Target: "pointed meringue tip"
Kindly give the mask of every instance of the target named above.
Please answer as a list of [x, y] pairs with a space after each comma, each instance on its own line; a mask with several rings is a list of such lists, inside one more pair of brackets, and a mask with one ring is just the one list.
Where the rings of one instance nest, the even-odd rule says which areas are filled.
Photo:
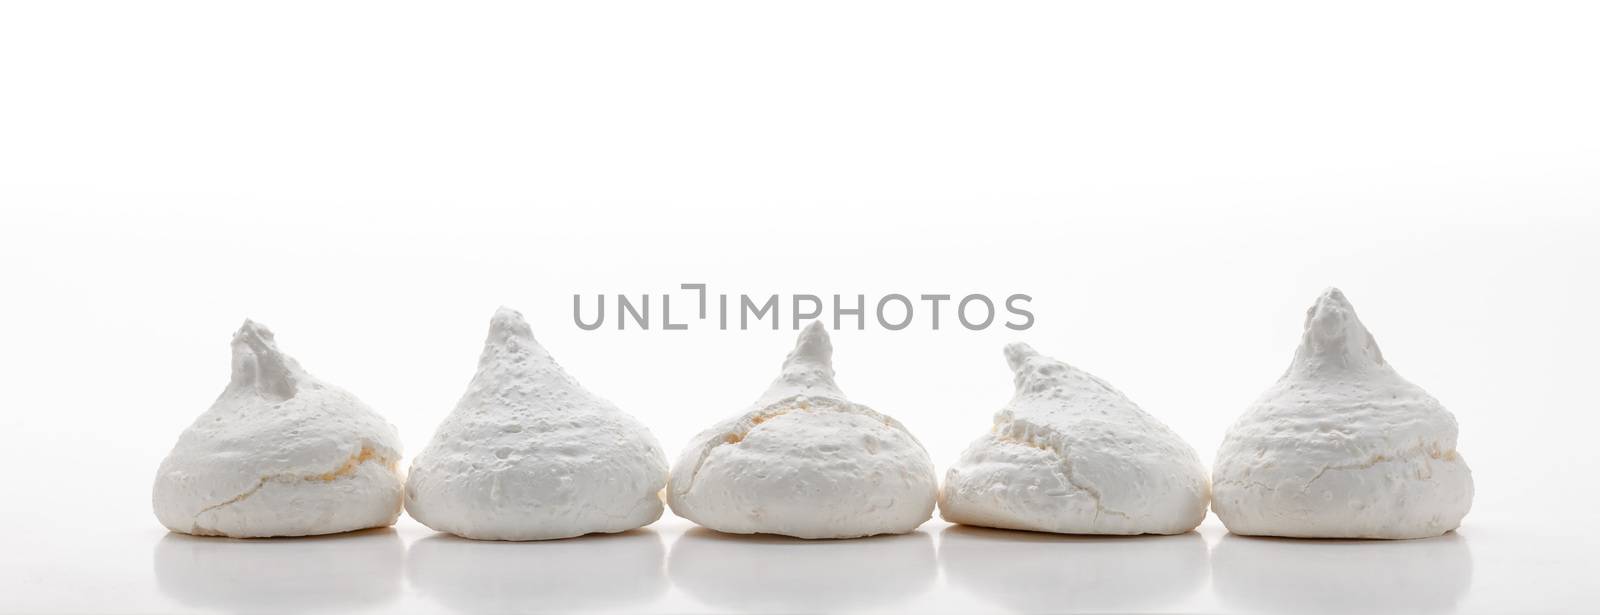
[[831, 364], [832, 347], [830, 338], [826, 329], [820, 321], [816, 321], [807, 326], [798, 336], [794, 350], [790, 354], [785, 364], [801, 361], [826, 365]]
[[270, 329], [265, 325], [248, 318], [246, 318], [236, 333], [236, 336], [250, 336], [268, 339], [272, 339], [273, 335]]
[[779, 400], [797, 395], [821, 398], [847, 399], [833, 379], [834, 373], [831, 361], [832, 347], [828, 332], [820, 322], [814, 322], [799, 333], [794, 349], [785, 358], [780, 373], [757, 402], [758, 406], [766, 406]]
[[1029, 345], [1022, 342], [1016, 342], [1004, 346], [1004, 354], [1011, 370], [1015, 372], [1021, 369], [1029, 358], [1038, 356], [1038, 352]]
[[247, 318], [233, 336], [232, 342], [235, 347], [243, 346], [256, 353], [261, 353], [275, 350], [275, 337], [272, 331], [265, 325]]
[[1338, 287], [1328, 287], [1319, 296], [1316, 303], [1319, 306], [1323, 305], [1336, 306], [1348, 309], [1352, 307], [1344, 293]]
[[1303, 328], [1301, 347], [1297, 350], [1295, 362], [1308, 364], [1349, 366], [1366, 365], [1383, 365], [1385, 362], [1373, 336], [1361, 321], [1355, 309], [1344, 293], [1337, 288], [1328, 287], [1307, 310]]
[[297, 375], [301, 373], [298, 363], [277, 349], [272, 331], [261, 323], [246, 319], [232, 339], [232, 372], [230, 386], [243, 386], [254, 387], [261, 392], [280, 398], [293, 397]]
[[1329, 287], [1321, 293], [1311, 307], [1307, 308], [1306, 319], [1304, 325], [1308, 331], [1315, 327], [1322, 330], [1326, 333], [1331, 333], [1335, 330], [1343, 328], [1347, 322], [1354, 321], [1359, 325], [1355, 318], [1355, 309], [1343, 292], [1335, 287]]
[[496, 311], [491, 320], [491, 337], [515, 336], [526, 337], [532, 337], [531, 329], [521, 313], [514, 309], [502, 305]]

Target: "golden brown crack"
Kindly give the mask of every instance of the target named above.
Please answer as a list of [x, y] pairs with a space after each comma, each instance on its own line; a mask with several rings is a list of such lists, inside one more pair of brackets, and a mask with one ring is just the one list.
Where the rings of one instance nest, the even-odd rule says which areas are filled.
[[330, 482], [354, 475], [362, 464], [376, 460], [392, 471], [396, 470], [397, 462], [383, 457], [369, 445], [365, 445], [336, 469], [321, 474], [307, 475], [283, 474], [262, 476], [254, 486], [247, 490], [222, 502], [205, 507], [195, 513], [196, 520], [202, 514], [240, 502], [252, 496], [272, 481], [287, 482], [298, 480], [316, 482]]
[[[341, 466], [335, 470], [318, 475], [304, 477], [304, 480], [329, 482], [355, 473], [359, 465], [368, 461], [379, 458], [377, 454], [370, 446], [364, 446], [359, 452], [352, 456]], [[393, 470], [394, 462], [389, 461], [384, 464]]]
[[[742, 427], [724, 434], [720, 439], [704, 447], [690, 472], [687, 484], [677, 492], [686, 493], [692, 489], [702, 467], [715, 449], [722, 446], [739, 444], [757, 427], [775, 418], [794, 412], [813, 411], [856, 412], [862, 414], [871, 413], [855, 410], [863, 407], [852, 403], [835, 401], [825, 398], [815, 399], [802, 396], [781, 400], [770, 405], [765, 409], [742, 421]], [[890, 429], [898, 427], [891, 417], [883, 417], [883, 424]]]

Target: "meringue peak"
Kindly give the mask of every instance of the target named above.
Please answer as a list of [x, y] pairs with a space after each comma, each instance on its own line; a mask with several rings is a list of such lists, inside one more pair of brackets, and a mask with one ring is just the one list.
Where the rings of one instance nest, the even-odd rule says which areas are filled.
[[1024, 367], [1028, 359], [1039, 356], [1039, 353], [1028, 344], [1021, 342], [1008, 344], [1004, 349], [1004, 354], [1011, 370], [1015, 373], [1020, 374]]
[[1091, 388], [1115, 391], [1110, 386], [1092, 375], [1069, 364], [1039, 353], [1028, 344], [1019, 342], [1007, 345], [1004, 350], [1007, 362], [1014, 374], [1015, 392], [1017, 396], [1048, 396], [1051, 391], [1060, 388], [1076, 389]]
[[1330, 287], [1322, 293], [1314, 304], [1307, 310], [1301, 342], [1289, 371], [1321, 371], [1329, 369], [1356, 369], [1382, 367], [1387, 365], [1373, 336], [1360, 320], [1353, 306], [1339, 289]]
[[232, 372], [228, 391], [248, 389], [264, 397], [281, 400], [293, 397], [296, 393], [298, 377], [304, 372], [294, 359], [283, 353], [277, 348], [274, 335], [269, 328], [247, 318], [232, 338]]
[[492, 317], [490, 329], [491, 338], [498, 337], [505, 338], [514, 337], [526, 339], [533, 339], [531, 328], [520, 312], [507, 306], [500, 306]]
[[784, 365], [786, 370], [799, 363], [812, 363], [826, 368], [831, 371], [831, 359], [833, 350], [830, 338], [823, 324], [819, 321], [809, 325], [800, 333], [794, 349], [787, 355]]
[[493, 315], [479, 360], [477, 370], [467, 390], [465, 399], [487, 399], [505, 395], [508, 391], [523, 390], [528, 387], [581, 392], [585, 395], [590, 395], [555, 359], [536, 339], [521, 313], [511, 308], [501, 307]]
[[833, 348], [826, 329], [819, 320], [808, 326], [799, 334], [794, 348], [786, 357], [779, 377], [774, 380], [758, 404], [762, 405], [797, 395], [816, 397], [830, 397], [842, 400], [846, 397], [834, 381], [834, 372], [831, 360]]
[[530, 357], [554, 365], [553, 358], [534, 336], [530, 326], [518, 310], [502, 306], [493, 315], [480, 359], [479, 365], [481, 370], [502, 359], [510, 359], [517, 363]]

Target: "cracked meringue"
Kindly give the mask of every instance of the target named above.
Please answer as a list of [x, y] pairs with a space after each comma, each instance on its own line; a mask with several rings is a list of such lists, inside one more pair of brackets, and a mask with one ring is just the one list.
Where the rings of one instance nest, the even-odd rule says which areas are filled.
[[1301, 342], [1286, 373], [1251, 406], [1229, 430], [1218, 452], [1214, 469], [1214, 511], [1232, 533], [1291, 537], [1404, 539], [1437, 536], [1456, 528], [1470, 508], [1474, 488], [1469, 468], [1456, 450], [1457, 424], [1453, 416], [1425, 391], [1401, 377], [1385, 360], [1374, 339], [1339, 289], [1328, 289], [1307, 312]]
[[239, 537], [305, 536], [393, 525], [401, 511], [402, 485], [396, 468], [402, 449], [396, 429], [350, 393], [314, 378], [277, 348], [271, 330], [247, 320], [232, 339], [232, 377], [219, 399], [185, 431], [159, 468], [153, 489], [154, 512], [162, 524], [178, 533]]
[[818, 321], [802, 331], [793, 351], [786, 357], [781, 374], [750, 409], [695, 436], [673, 469], [667, 499], [675, 513], [710, 529], [738, 534], [767, 533], [806, 538], [847, 538], [912, 531], [931, 517], [937, 489], [933, 466], [921, 443], [899, 422], [862, 405], [850, 402], [834, 382], [829, 335]]
[[1079, 534], [1180, 534], [1196, 528], [1204, 518], [1209, 494], [1207, 476], [1195, 450], [1165, 424], [1151, 416], [1103, 380], [1067, 364], [1039, 354], [1025, 343], [1007, 345], [1005, 355], [1014, 375], [1016, 394], [1009, 405], [995, 414], [992, 431], [972, 443], [947, 473], [939, 504], [941, 516], [952, 523], [1010, 529]]
[[520, 313], [503, 307], [493, 317], [476, 374], [455, 408], [438, 428], [432, 441], [412, 462], [404, 493], [408, 514], [430, 528], [468, 538], [492, 540], [540, 540], [625, 531], [651, 524], [664, 510], [659, 494], [667, 481], [666, 457], [654, 437], [641, 422], [589, 391], [568, 375], [536, 340]]

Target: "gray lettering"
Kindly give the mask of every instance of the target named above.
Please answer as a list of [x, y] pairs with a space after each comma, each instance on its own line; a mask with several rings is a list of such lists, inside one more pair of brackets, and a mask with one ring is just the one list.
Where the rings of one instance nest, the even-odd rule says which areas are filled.
[[625, 315], [630, 314], [641, 329], [648, 330], [649, 295], [641, 295], [641, 308], [636, 311], [626, 295], [617, 295], [618, 303], [618, 330], [625, 330]]
[[707, 317], [707, 295], [706, 291], [707, 285], [703, 283], [694, 283], [692, 284], [680, 284], [680, 288], [687, 290], [697, 290], [699, 294], [698, 296], [699, 300], [698, 304], [699, 308], [699, 318], [703, 320]]
[[923, 300], [930, 301], [932, 305], [931, 322], [933, 330], [939, 330], [939, 302], [945, 300], [949, 300], [952, 295], [944, 294], [931, 295], [925, 294], [919, 297]]
[[769, 311], [773, 314], [772, 329], [778, 330], [780, 321], [778, 307], [778, 295], [774, 294], [757, 310], [755, 304], [748, 295], [741, 295], [741, 312], [740, 316], [741, 330], [748, 330], [748, 316], [754, 314], [758, 321], [764, 318]]
[[1022, 294], [1013, 294], [1007, 298], [1006, 303], [1007, 310], [1015, 315], [1024, 317], [1026, 319], [1022, 325], [1014, 324], [1008, 321], [1005, 325], [1008, 328], [1014, 330], [1027, 330], [1034, 324], [1034, 316], [1031, 311], [1024, 308], [1018, 307], [1015, 304], [1019, 299], [1024, 302], [1029, 302], [1033, 299], [1028, 295]]
[[[801, 294], [793, 295], [792, 302], [792, 312], [793, 328], [797, 330], [800, 329], [802, 320], [811, 320], [821, 315], [823, 303], [817, 295]], [[802, 312], [800, 307], [803, 300], [811, 303], [814, 308], [810, 311]]]
[[[980, 294], [972, 294], [963, 298], [958, 305], [958, 318], [964, 327], [970, 330], [981, 330], [986, 328], [995, 320], [995, 307], [989, 298]], [[975, 325], [967, 318], [966, 309], [968, 305], [975, 301], [980, 301], [986, 308], [986, 318], [979, 324]]]
[[[898, 294], [891, 294], [885, 296], [878, 302], [876, 312], [879, 323], [882, 327], [889, 330], [896, 331], [906, 328], [912, 320], [913, 312], [913, 307], [911, 302], [906, 296]], [[892, 300], [900, 302], [904, 307], [905, 316], [903, 320], [897, 324], [891, 325], [885, 317], [885, 306]]]
[[687, 329], [687, 324], [681, 323], [676, 324], [672, 323], [670, 313], [670, 295], [663, 294], [662, 303], [663, 325], [663, 329], [668, 330], [683, 330]]
[[835, 294], [833, 297], [833, 306], [834, 310], [833, 325], [834, 330], [842, 330], [842, 318], [847, 315], [855, 316], [857, 323], [857, 329], [862, 331], [865, 327], [864, 307], [865, 307], [864, 295], [857, 295], [856, 307], [852, 309], [845, 308], [841, 306], [841, 295]]
[[573, 296], [574, 301], [573, 316], [575, 322], [580, 329], [591, 331], [597, 329], [603, 324], [604, 318], [604, 313], [605, 295], [601, 294], [597, 296], [597, 313], [595, 322], [592, 324], [585, 323], [581, 318], [581, 300], [579, 295], [575, 294]]

